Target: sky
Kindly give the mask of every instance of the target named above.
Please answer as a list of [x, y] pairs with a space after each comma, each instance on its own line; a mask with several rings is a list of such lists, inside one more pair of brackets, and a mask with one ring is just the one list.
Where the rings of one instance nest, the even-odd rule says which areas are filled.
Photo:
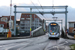
[[[12, 15], [14, 15], [13, 11], [14, 12], [14, 5], [17, 5], [17, 6], [34, 6], [35, 5], [35, 6], [40, 6], [41, 3], [41, 6], [52, 6], [54, 4], [54, 6], [66, 6], [67, 5], [68, 6], [68, 17], [67, 17], [68, 23], [69, 21], [75, 21], [75, 0], [55, 0], [53, 1], [53, 0], [12, 0]], [[0, 0], [0, 18], [1, 16], [9, 16], [10, 15], [10, 0]], [[58, 17], [58, 19], [62, 19], [65, 22], [65, 15], [64, 14], [56, 14], [53, 16], [52, 14], [45, 14], [42, 16], [43, 15], [37, 14], [41, 19], [52, 19], [52, 17]], [[17, 11], [29, 11], [29, 9], [25, 9], [25, 8], [19, 9], [18, 7]], [[17, 14], [17, 20], [19, 20], [21, 15], [20, 13]], [[37, 11], [39, 11], [36, 9]], [[49, 11], [48, 9], [47, 11]], [[62, 11], [61, 9], [60, 11]], [[32, 2], [34, 2], [32, 3]], [[41, 9], [43, 11], [42, 9]], [[50, 10], [50, 11], [52, 11]], [[34, 3], [34, 4], [33, 3]], [[44, 16], [44, 17], [43, 17]]]

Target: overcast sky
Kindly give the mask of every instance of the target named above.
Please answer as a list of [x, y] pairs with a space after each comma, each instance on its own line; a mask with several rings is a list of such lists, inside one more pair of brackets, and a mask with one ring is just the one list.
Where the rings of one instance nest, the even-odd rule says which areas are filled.
[[[60, 4], [61, 6], [65, 6], [68, 5], [68, 21], [75, 21], [75, 0], [54, 0], [54, 2], [52, 2], [52, 0], [12, 0], [12, 15], [14, 15], [13, 11], [14, 12], [14, 5], [17, 5], [17, 6], [34, 6], [33, 3], [37, 6], [37, 5], [40, 6], [40, 4], [43, 6], [52, 6], [53, 3], [54, 3], [54, 6], [59, 6]], [[10, 0], [0, 0], [0, 17], [5, 15], [6, 16], [10, 15]], [[53, 16], [51, 14], [46, 14], [44, 15], [45, 17], [42, 16], [42, 15], [40, 15], [40, 14], [38, 15], [41, 19], [51, 19]], [[55, 17], [58, 17], [58, 19], [63, 19], [64, 21], [66, 21], [64, 20], [65, 19], [65, 15], [64, 14], [56, 14], [54, 15]], [[16, 9], [21, 11], [29, 11], [28, 9], [24, 9], [23, 7], [22, 9]], [[20, 19], [21, 14], [17, 14], [17, 19]], [[31, 1], [33, 1], [31, 2]], [[32, 2], [34, 2], [32, 3]], [[40, 4], [39, 3], [40, 2]]]

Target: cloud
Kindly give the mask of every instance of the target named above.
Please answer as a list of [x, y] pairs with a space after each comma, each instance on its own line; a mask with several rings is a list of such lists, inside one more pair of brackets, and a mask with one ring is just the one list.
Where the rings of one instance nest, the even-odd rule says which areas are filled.
[[9, 15], [10, 11], [10, 8], [6, 6], [1, 6], [0, 9], [0, 16], [5, 15]]
[[[6, 15], [10, 15], [10, 7], [8, 6], [0, 6], [0, 16]], [[75, 10], [75, 8], [73, 8], [69, 6], [68, 9], [68, 18], [67, 16], [68, 20], [68, 21], [73, 20], [75, 20], [75, 14], [74, 16]], [[56, 14], [54, 15], [56, 18], [57, 16], [59, 20], [61, 17], [61, 19], [65, 19], [65, 15], [63, 14]], [[50, 15], [48, 14], [49, 15], [46, 14], [44, 15], [46, 19], [51, 19], [53, 16], [51, 13]], [[31, 6], [29, 5], [34, 6], [33, 4], [27, 4], [23, 3], [18, 5], [23, 6]], [[17, 9], [20, 11], [29, 11], [29, 9], [21, 8], [23, 9]], [[17, 14], [17, 19], [19, 19], [21, 15], [22, 14]], [[12, 7], [12, 15], [14, 15], [14, 12], [13, 14], [14, 10], [14, 7]], [[43, 19], [45, 18], [41, 15], [37, 15], [41, 17], [39, 18], [43, 18]], [[38, 5], [37, 3], [36, 5]], [[37, 10], [37, 9], [36, 8], [36, 10]], [[47, 9], [47, 11], [48, 11], [48, 10]], [[50, 9], [50, 11], [51, 11], [51, 10]]]

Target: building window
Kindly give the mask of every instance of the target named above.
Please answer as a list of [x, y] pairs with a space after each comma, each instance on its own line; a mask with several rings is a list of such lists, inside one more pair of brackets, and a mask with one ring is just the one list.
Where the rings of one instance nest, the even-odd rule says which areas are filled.
[[22, 16], [24, 16], [23, 14]]
[[3, 22], [3, 19], [2, 20]]
[[21, 18], [21, 20], [24, 20], [24, 18]]
[[4, 27], [5, 26], [1, 24], [0, 27]]
[[24, 29], [24, 27], [21, 27], [21, 29]]
[[26, 26], [23, 24], [21, 24], [21, 26]]
[[27, 30], [27, 27], [26, 28]]
[[30, 15], [29, 14], [29, 16], [30, 16]]

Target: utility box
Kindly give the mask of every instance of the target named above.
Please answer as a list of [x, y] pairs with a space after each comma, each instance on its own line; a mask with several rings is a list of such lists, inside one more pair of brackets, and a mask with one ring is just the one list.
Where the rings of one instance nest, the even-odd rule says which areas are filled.
[[75, 27], [75, 21], [71, 22], [69, 22], [69, 33], [73, 33], [73, 31]]

